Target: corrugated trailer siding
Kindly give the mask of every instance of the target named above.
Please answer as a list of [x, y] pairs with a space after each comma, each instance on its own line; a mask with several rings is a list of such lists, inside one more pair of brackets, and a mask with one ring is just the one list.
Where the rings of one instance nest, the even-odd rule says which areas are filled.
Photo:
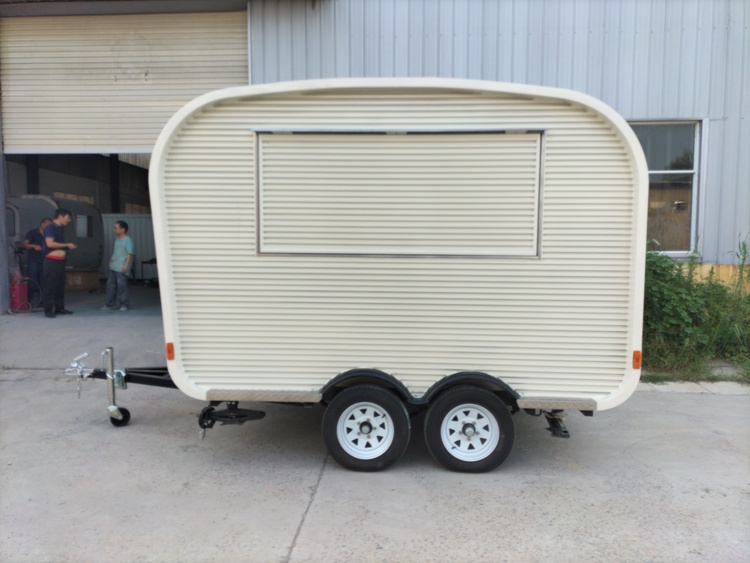
[[[410, 96], [342, 94], [286, 96], [248, 101], [226, 101], [195, 116], [174, 136], [164, 168], [165, 233], [170, 254], [177, 353], [190, 380], [209, 389], [220, 390], [315, 392], [336, 374], [358, 367], [376, 367], [396, 374], [417, 396], [441, 377], [458, 371], [475, 370], [496, 374], [525, 396], [601, 397], [617, 389], [628, 366], [629, 303], [636, 182], [622, 140], [591, 112], [546, 100], [525, 100], [484, 95], [419, 94]], [[462, 259], [257, 256], [253, 128], [364, 128], [375, 122], [386, 128], [527, 128], [545, 131], [541, 248], [541, 259]]]

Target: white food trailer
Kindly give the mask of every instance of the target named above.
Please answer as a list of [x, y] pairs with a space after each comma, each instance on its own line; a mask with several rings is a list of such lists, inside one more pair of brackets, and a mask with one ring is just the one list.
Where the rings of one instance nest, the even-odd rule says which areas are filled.
[[200, 416], [201, 427], [261, 417], [262, 413], [237, 407], [240, 401], [324, 404], [323, 439], [334, 460], [354, 470], [382, 470], [405, 453], [411, 429], [410, 416], [425, 411], [425, 440], [432, 455], [449, 470], [486, 471], [497, 467], [509, 454], [514, 438], [512, 413], [544, 414], [554, 435], [567, 436], [561, 413], [575, 409], [588, 415], [620, 405], [633, 393], [639, 380], [648, 177], [645, 159], [636, 137], [622, 117], [600, 101], [573, 91], [524, 85], [435, 78], [321, 80], [237, 87], [209, 93], [187, 104], [166, 125], [155, 146], [149, 174], [169, 377], [188, 396], [211, 403]]

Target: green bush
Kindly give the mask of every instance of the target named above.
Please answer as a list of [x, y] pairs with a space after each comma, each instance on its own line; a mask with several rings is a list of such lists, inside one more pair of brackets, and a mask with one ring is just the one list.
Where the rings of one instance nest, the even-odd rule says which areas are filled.
[[744, 366], [750, 365], [750, 296], [742, 284], [750, 283], [750, 269], [747, 265], [748, 252], [747, 243], [743, 242], [738, 253], [740, 263], [737, 283], [730, 287], [713, 278], [713, 273], [702, 280], [696, 280], [694, 263], [681, 264], [666, 256], [652, 252], [647, 253], [643, 341], [644, 363], [649, 370], [683, 373], [687, 375], [699, 375], [705, 373], [709, 362], [718, 359], [725, 359]]

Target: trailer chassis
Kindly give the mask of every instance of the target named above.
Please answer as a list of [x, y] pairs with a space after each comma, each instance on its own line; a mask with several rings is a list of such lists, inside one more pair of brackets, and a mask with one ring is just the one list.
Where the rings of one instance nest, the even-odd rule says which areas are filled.
[[[78, 397], [81, 397], [82, 382], [87, 379], [99, 379], [107, 381], [108, 397], [107, 411], [112, 425], [116, 427], [126, 426], [130, 421], [131, 416], [129, 410], [119, 406], [116, 401], [117, 389], [126, 390], [128, 383], [175, 389], [179, 388], [170, 377], [167, 367], [133, 368], [121, 369], [115, 368], [113, 347], [107, 347], [101, 354], [100, 369], [87, 368], [82, 362], [89, 354], [85, 353], [74, 358], [65, 375], [78, 377]], [[265, 412], [256, 410], [239, 408], [239, 401], [219, 401], [213, 400], [198, 415], [199, 436], [203, 440], [206, 429], [213, 428], [218, 421], [222, 426], [227, 424], [240, 425], [252, 420], [258, 420], [265, 417]], [[565, 417], [565, 410], [522, 409], [531, 416], [544, 416], [549, 425], [547, 429], [553, 437], [569, 439], [570, 435], [564, 423]], [[216, 410], [220, 403], [226, 403], [226, 409]], [[593, 416], [593, 411], [582, 411], [585, 416]]]

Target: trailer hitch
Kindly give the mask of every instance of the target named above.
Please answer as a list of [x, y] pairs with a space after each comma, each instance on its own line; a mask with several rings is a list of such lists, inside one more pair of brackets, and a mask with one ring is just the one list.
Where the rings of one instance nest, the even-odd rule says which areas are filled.
[[78, 397], [81, 398], [81, 384], [84, 379], [93, 378], [106, 379], [108, 384], [108, 394], [109, 402], [107, 409], [110, 421], [115, 427], [126, 426], [130, 420], [130, 413], [127, 409], [119, 407], [116, 403], [116, 389], [127, 389], [126, 376], [125, 370], [114, 368], [114, 356], [112, 347], [108, 347], [101, 353], [101, 368], [97, 370], [88, 368], [81, 361], [88, 357], [88, 353], [81, 354], [72, 361], [70, 367], [66, 369], [66, 375], [75, 375], [78, 380]]
[[99, 369], [92, 369], [83, 364], [82, 360], [89, 356], [87, 352], [76, 357], [65, 371], [67, 376], [75, 376], [78, 380], [78, 398], [81, 399], [82, 382], [87, 379], [101, 379], [107, 381], [109, 403], [107, 407], [107, 411], [112, 425], [118, 427], [127, 425], [130, 420], [130, 412], [126, 409], [117, 405], [116, 400], [116, 389], [127, 390], [127, 382], [169, 388], [177, 388], [175, 384], [171, 379], [167, 367], [143, 368], [134, 368], [120, 369], [114, 367], [114, 353], [112, 347], [108, 347], [101, 353], [101, 363]]
[[211, 401], [210, 404], [199, 413], [198, 418], [201, 439], [205, 438], [205, 430], [212, 428], [216, 422], [220, 422], [222, 426], [229, 424], [236, 424], [241, 425], [250, 420], [258, 420], [265, 417], [265, 412], [238, 408], [238, 401], [226, 401], [227, 408], [222, 410], [214, 409], [224, 401]]

